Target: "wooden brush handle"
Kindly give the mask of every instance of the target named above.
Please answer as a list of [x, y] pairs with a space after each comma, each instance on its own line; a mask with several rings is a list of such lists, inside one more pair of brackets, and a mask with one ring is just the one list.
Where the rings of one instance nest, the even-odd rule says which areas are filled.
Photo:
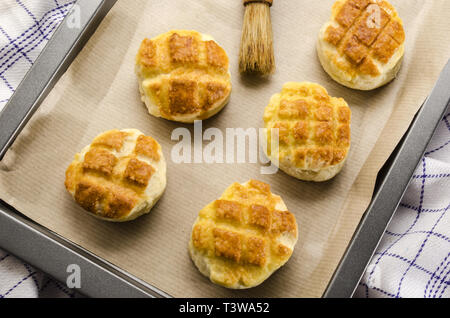
[[270, 6], [272, 6], [273, 0], [243, 0], [243, 2], [244, 6], [251, 3], [255, 3], [259, 2], [262, 3], [266, 3]]

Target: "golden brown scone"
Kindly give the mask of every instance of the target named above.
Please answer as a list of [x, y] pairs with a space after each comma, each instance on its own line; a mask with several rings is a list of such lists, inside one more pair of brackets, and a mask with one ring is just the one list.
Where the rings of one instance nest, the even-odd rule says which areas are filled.
[[195, 31], [175, 30], [160, 35], [152, 39], [144, 39], [141, 45], [136, 58], [136, 73], [138, 77], [141, 96], [152, 116], [161, 117], [178, 122], [191, 123], [197, 120], [204, 120], [218, 113], [228, 102], [231, 91], [231, 77], [229, 71], [229, 62], [227, 54], [210, 36], [199, 33]]
[[76, 155], [74, 160], [67, 169], [66, 174], [65, 187], [79, 205], [92, 215], [103, 220], [117, 222], [129, 221], [149, 212], [162, 195], [166, 186], [166, 165], [161, 146], [152, 137], [146, 136], [136, 129], [126, 129], [124, 130], [111, 130], [101, 134], [95, 138], [93, 142]]
[[[279, 168], [288, 174], [302, 180], [319, 182], [331, 179], [342, 169], [349, 150], [351, 136], [350, 131], [351, 111], [344, 99], [329, 96], [325, 88], [317, 84], [305, 82], [301, 83], [289, 82], [284, 85], [280, 94], [273, 95], [264, 113], [265, 128], [267, 128], [267, 154], [274, 164], [278, 164]], [[276, 144], [271, 145], [276, 136], [271, 137], [272, 128], [278, 129], [278, 152]]]
[[394, 8], [387, 0], [337, 0], [333, 6], [331, 20], [326, 23], [320, 31], [317, 48], [320, 61], [326, 72], [337, 82], [348, 87], [361, 90], [371, 90], [386, 84], [395, 78], [400, 68], [404, 53], [405, 34], [402, 21]]
[[209, 204], [201, 210], [193, 226], [189, 246], [189, 252], [193, 261], [201, 273], [209, 278], [214, 283], [231, 289], [244, 289], [254, 287], [260, 284], [265, 280], [275, 271], [286, 263], [292, 255], [298, 236], [297, 222], [294, 215], [288, 211], [281, 197], [271, 193], [269, 185], [255, 180], [251, 180], [243, 184], [235, 183], [228, 187], [219, 199]]

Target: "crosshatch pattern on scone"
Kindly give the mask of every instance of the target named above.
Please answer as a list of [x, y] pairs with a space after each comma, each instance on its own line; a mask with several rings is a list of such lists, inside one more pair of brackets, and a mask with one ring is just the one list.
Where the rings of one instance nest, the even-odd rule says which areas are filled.
[[138, 76], [141, 95], [150, 113], [157, 117], [161, 117], [171, 120], [190, 123], [198, 119], [205, 119], [214, 115], [226, 105], [231, 91], [231, 80], [229, 70], [229, 61], [226, 52], [210, 37], [194, 31], [178, 30], [168, 32], [151, 39], [143, 39], [136, 58], [136, 72]]
[[404, 50], [405, 34], [402, 21], [395, 9], [387, 0], [339, 0], [334, 4], [331, 20], [325, 24], [321, 31], [318, 44], [319, 56], [326, 71], [341, 83], [352, 88], [365, 89], [371, 89], [381, 86], [394, 78], [399, 69]]
[[281, 198], [271, 193], [270, 186], [260, 181], [251, 180], [244, 184], [235, 183], [225, 190], [221, 197], [202, 209], [192, 229], [189, 251], [194, 262], [202, 274], [210, 278], [212, 282], [230, 288], [240, 289], [253, 287], [261, 283], [280, 267], [286, 263], [291, 256], [297, 240], [298, 232], [295, 216], [287, 210]]
[[[285, 84], [280, 94], [274, 94], [264, 112], [264, 122], [267, 129], [267, 153], [274, 163], [278, 162], [281, 169], [287, 173], [301, 179], [315, 181], [324, 181], [336, 175], [342, 167], [350, 147], [351, 134], [350, 130], [351, 116], [351, 111], [344, 99], [329, 96], [325, 88], [317, 84], [304, 82], [300, 83], [291, 82]], [[278, 146], [271, 144], [276, 136], [271, 136], [277, 132], [273, 129], [278, 129]]]
[[65, 184], [66, 188], [80, 206], [93, 215], [101, 219], [111, 221], [128, 221], [148, 212], [160, 197], [164, 191], [166, 183], [166, 166], [161, 147], [152, 137], [146, 136], [137, 130], [130, 129], [126, 130], [112, 130], [99, 135], [94, 139], [92, 143], [75, 156], [74, 160], [67, 169]]

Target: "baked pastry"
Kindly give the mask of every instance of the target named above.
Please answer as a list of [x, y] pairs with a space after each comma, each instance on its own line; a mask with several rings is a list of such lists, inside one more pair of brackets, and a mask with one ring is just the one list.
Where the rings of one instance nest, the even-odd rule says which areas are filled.
[[201, 273], [209, 278], [214, 283], [232, 289], [245, 289], [259, 285], [275, 271], [286, 263], [292, 255], [298, 236], [297, 223], [294, 215], [288, 211], [281, 197], [271, 193], [270, 186], [259, 181], [251, 180], [243, 184], [235, 183], [228, 187], [219, 199], [209, 204], [201, 210], [193, 226], [189, 246], [189, 252], [193, 261]]
[[209, 36], [193, 31], [177, 30], [162, 34], [150, 40], [144, 38], [136, 58], [136, 73], [138, 77], [141, 96], [151, 115], [179, 122], [188, 123], [209, 118], [219, 112], [228, 102], [231, 91], [231, 77], [229, 71], [229, 62], [226, 52]]
[[66, 174], [65, 187], [79, 205], [92, 215], [103, 220], [118, 222], [129, 221], [149, 212], [162, 195], [166, 186], [166, 165], [161, 146], [152, 137], [146, 136], [136, 129], [126, 129], [124, 130], [111, 130], [101, 134], [95, 138], [93, 142], [76, 155], [74, 160], [67, 169]]
[[400, 68], [404, 53], [405, 34], [402, 21], [394, 8], [387, 0], [337, 0], [333, 6], [331, 20], [324, 25], [320, 31], [317, 48], [320, 61], [326, 72], [337, 82], [348, 87], [361, 90], [371, 90], [386, 84], [395, 78]]
[[[289, 82], [284, 85], [280, 94], [273, 95], [264, 113], [264, 120], [267, 131], [267, 147], [266, 151], [268, 158], [282, 170], [288, 174], [302, 180], [311, 181], [325, 181], [332, 178], [342, 169], [350, 147], [350, 129], [351, 111], [344, 99], [329, 96], [325, 88], [317, 84], [305, 82], [301, 83]], [[278, 145], [272, 141], [278, 141]]]

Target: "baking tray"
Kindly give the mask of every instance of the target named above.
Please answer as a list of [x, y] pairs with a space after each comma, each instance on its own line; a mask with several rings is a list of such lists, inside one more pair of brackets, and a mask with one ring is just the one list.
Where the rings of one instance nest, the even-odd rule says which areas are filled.
[[[328, 297], [351, 297], [355, 290], [366, 267], [395, 211], [428, 144], [450, 101], [450, 61], [442, 73], [435, 87], [416, 116], [408, 131], [379, 174], [372, 201], [364, 215], [350, 243], [323, 296]], [[29, 219], [13, 208], [0, 200], [0, 247], [6, 250], [63, 282], [68, 278], [67, 267], [71, 264], [79, 264], [82, 275], [82, 284], [79, 291], [87, 296], [98, 297], [171, 297], [157, 288], [148, 284]], [[44, 99], [96, 29], [98, 25], [117, 0], [78, 0], [75, 4], [76, 8], [61, 24], [0, 115], [0, 160]], [[80, 18], [80, 24], [74, 27], [72, 18]]]

